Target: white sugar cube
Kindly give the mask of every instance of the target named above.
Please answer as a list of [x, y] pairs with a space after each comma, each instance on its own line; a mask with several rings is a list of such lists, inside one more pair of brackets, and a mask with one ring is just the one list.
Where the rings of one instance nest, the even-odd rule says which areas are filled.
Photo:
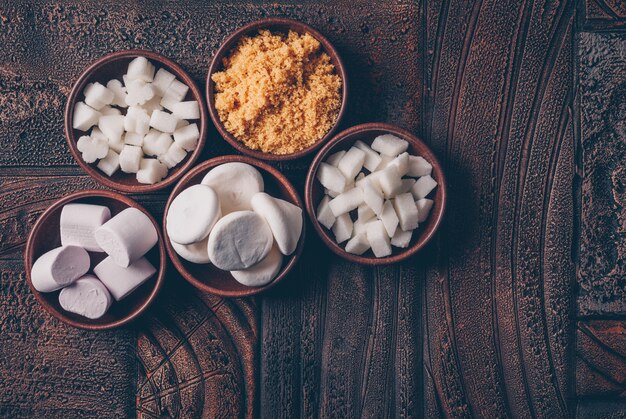
[[199, 138], [199, 131], [196, 123], [176, 129], [173, 134], [174, 141], [187, 151], [192, 151], [196, 148]]
[[406, 193], [411, 191], [412, 188], [416, 181], [416, 180], [411, 178], [401, 179], [402, 187], [398, 190], [398, 194]]
[[124, 144], [137, 146], [141, 147], [143, 144], [143, 135], [132, 132], [127, 132], [124, 136]]
[[432, 166], [427, 160], [420, 156], [409, 156], [409, 162], [407, 175], [413, 177], [418, 177], [430, 175], [432, 171]]
[[345, 149], [335, 153], [331, 155], [327, 158], [325, 162], [335, 167], [337, 167], [339, 163], [342, 158], [346, 153]]
[[185, 97], [189, 89], [187, 85], [177, 80], [173, 80], [166, 90], [162, 97], [165, 99], [171, 99], [177, 102], [181, 102]]
[[392, 252], [390, 244], [390, 239], [382, 221], [377, 220], [368, 223], [366, 228], [367, 238], [373, 252], [376, 257], [382, 257], [389, 256]]
[[384, 169], [381, 173], [377, 179], [381, 189], [383, 192], [386, 198], [391, 198], [395, 197], [398, 193], [402, 186], [401, 177], [398, 172], [397, 168], [395, 166], [391, 166]]
[[154, 65], [147, 59], [141, 56], [134, 59], [129, 63], [126, 76], [133, 81], [137, 79], [146, 82], [152, 82], [154, 77], [155, 69]]
[[418, 221], [419, 223], [423, 223], [428, 217], [434, 202], [433, 200], [423, 198], [417, 201], [416, 202], [416, 206], [418, 210]]
[[107, 155], [109, 147], [107, 142], [103, 140], [99, 139], [95, 139], [89, 136], [81, 136], [77, 142], [77, 146], [78, 150], [82, 153], [82, 157], [84, 161], [88, 163], [92, 163], [99, 159], [103, 158]]
[[154, 135], [153, 131], [151, 131], [143, 138], [143, 151], [146, 155], [153, 156], [160, 156], [166, 153], [169, 149], [173, 143], [173, 141], [170, 134], [164, 133], [159, 133], [158, 135]]
[[191, 120], [200, 118], [200, 109], [197, 101], [187, 101], [179, 102], [173, 105], [172, 111], [174, 115], [181, 119]]
[[335, 222], [336, 218], [333, 214], [328, 204], [330, 200], [329, 196], [324, 196], [321, 201], [317, 208], [317, 220], [324, 226], [328, 229], [331, 229]]
[[383, 195], [378, 188], [375, 187], [371, 180], [366, 179], [362, 185], [363, 195], [363, 199], [365, 203], [376, 215], [380, 215], [382, 212], [384, 203], [384, 199]]
[[356, 175], [360, 172], [364, 162], [365, 157], [365, 153], [361, 150], [355, 147], [351, 147], [341, 159], [338, 164], [337, 167], [342, 173], [346, 179], [354, 179]]
[[142, 159], [140, 164], [140, 168], [137, 172], [136, 178], [139, 183], [148, 184], [153, 184], [158, 182], [164, 178], [167, 174], [167, 166], [155, 159], [146, 159]]
[[395, 233], [391, 239], [391, 244], [396, 247], [403, 248], [407, 248], [411, 240], [412, 235], [413, 231], [412, 230], [406, 231], [401, 230], [403, 229], [398, 228]]
[[126, 173], [135, 173], [139, 170], [142, 157], [143, 157], [143, 152], [141, 147], [134, 146], [130, 145], [125, 145], [121, 152], [119, 156], [119, 162], [121, 170]]
[[118, 109], [107, 105], [100, 109], [101, 114], [104, 115], [121, 115], [121, 111]]
[[347, 213], [355, 209], [364, 202], [363, 199], [363, 190], [360, 188], [353, 188], [349, 190], [332, 199], [329, 203], [331, 210], [336, 217], [342, 214]]
[[332, 191], [336, 192], [341, 193], [345, 190], [346, 184], [346, 179], [342, 173], [335, 167], [326, 163], [321, 162], [316, 175], [319, 182], [326, 188]]
[[90, 134], [91, 137], [95, 139], [98, 139], [106, 141], [108, 140], [107, 138], [97, 126], [94, 126]]
[[367, 251], [370, 247], [369, 241], [368, 241], [366, 233], [362, 233], [355, 235], [346, 243], [345, 250], [349, 253], [357, 255], [361, 255]]
[[102, 159], [98, 162], [97, 167], [103, 172], [109, 176], [111, 176], [120, 168], [119, 161], [119, 154], [113, 150], [109, 148], [107, 155]]
[[418, 200], [427, 197], [430, 192], [437, 186], [437, 182], [429, 175], [423, 176], [418, 179], [412, 188], [411, 191], [416, 200]]
[[353, 224], [353, 236], [358, 235], [356, 234], [366, 233], [367, 229], [367, 226], [369, 223], [378, 221], [377, 218], [366, 219], [368, 220], [357, 219]]
[[177, 99], [169, 96], [164, 96], [160, 101], [159, 103], [161, 107], [171, 112], [173, 112], [174, 106], [181, 101]]
[[159, 160], [167, 166], [167, 168], [172, 168], [179, 164], [186, 157], [187, 153], [184, 149], [174, 142], [172, 143], [167, 152], [159, 156]]
[[124, 108], [127, 107], [126, 102], [126, 98], [127, 92], [125, 86], [120, 81], [116, 79], [112, 79], [107, 83], [106, 87], [114, 93], [113, 99], [111, 103], [112, 105]]
[[149, 100], [142, 105], [141, 106], [144, 110], [148, 112], [149, 115], [151, 115], [153, 111], [157, 110], [161, 110], [164, 108], [160, 105], [161, 97], [155, 94], [152, 99]]
[[408, 147], [408, 142], [394, 135], [390, 134], [384, 134], [376, 137], [372, 143], [371, 148], [376, 151], [384, 155], [394, 157], [406, 151]]
[[357, 209], [357, 216], [358, 220], [365, 221], [369, 220], [375, 217], [376, 215], [374, 211], [365, 203], [362, 203]]
[[110, 149], [114, 150], [115, 152], [119, 154], [125, 145], [126, 145], [123, 139], [124, 138], [120, 138], [116, 140], [106, 139], [108, 140], [106, 140]]
[[153, 80], [152, 84], [157, 94], [162, 97], [173, 81], [175, 80], [176, 76], [173, 74], [162, 68], [160, 68], [156, 73]]
[[110, 90], [98, 82], [94, 82], [96, 83], [91, 83], [86, 86], [83, 92], [85, 98], [84, 102], [91, 107], [97, 110], [101, 109], [106, 105], [111, 104], [114, 98], [114, 92]]
[[178, 124], [177, 122], [176, 129], [178, 129], [189, 125], [191, 124], [187, 121], [183, 119], [179, 119]]
[[124, 129], [129, 132], [132, 132], [144, 135], [149, 131], [150, 116], [149, 116], [147, 111], [140, 107], [130, 106], [127, 111], [124, 121]]
[[150, 120], [149, 125], [154, 128], [160, 131], [172, 134], [176, 130], [176, 126], [179, 119], [175, 116], [166, 112], [158, 110], [155, 110], [152, 114]]
[[339, 216], [332, 227], [332, 230], [335, 236], [336, 243], [341, 243], [347, 240], [352, 236], [353, 224], [349, 214], [346, 213]]
[[153, 88], [151, 84], [139, 79], [130, 80], [126, 86], [127, 90], [127, 95], [125, 101], [128, 106], [138, 106], [143, 105], [154, 97], [155, 93]]
[[381, 155], [381, 159], [380, 163], [376, 169], [376, 171], [381, 171], [385, 169], [388, 165], [394, 158], [394, 157], [383, 155]]
[[393, 205], [397, 216], [399, 220], [400, 228], [405, 231], [412, 230], [418, 227], [418, 211], [415, 202], [411, 193], [406, 193], [404, 194], [397, 195], [393, 201]]
[[394, 207], [391, 201], [387, 200], [384, 205], [382, 213], [380, 215], [380, 219], [383, 223], [389, 237], [393, 237], [396, 231], [399, 221], [398, 216], [396, 215]]
[[73, 128], [83, 131], [86, 131], [93, 126], [97, 124], [101, 116], [101, 113], [92, 108], [83, 102], [77, 102], [74, 108], [73, 119]]
[[380, 164], [382, 159], [380, 155], [369, 146], [362, 141], [358, 139], [354, 144], [354, 146], [361, 150], [365, 153], [365, 158], [363, 166], [371, 172], [374, 172]]
[[386, 168], [388, 168], [392, 166], [396, 167], [397, 170], [400, 176], [401, 177], [407, 174], [408, 170], [409, 156], [408, 152], [404, 152], [399, 155], [389, 162]]
[[113, 142], [119, 142], [121, 139], [124, 132], [124, 115], [107, 115], [105, 116], [101, 116], [98, 123], [98, 127], [107, 138], [108, 139]]

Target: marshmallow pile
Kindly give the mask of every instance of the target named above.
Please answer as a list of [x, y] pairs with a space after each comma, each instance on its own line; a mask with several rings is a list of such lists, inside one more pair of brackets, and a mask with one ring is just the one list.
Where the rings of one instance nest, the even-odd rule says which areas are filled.
[[407, 151], [408, 142], [391, 134], [377, 136], [370, 145], [358, 139], [348, 151], [340, 151], [328, 157], [325, 162], [321, 163], [317, 172], [317, 179], [324, 186], [325, 194], [317, 209], [317, 220], [324, 226], [333, 232], [337, 243], [347, 242], [344, 249], [349, 253], [360, 255], [371, 249], [376, 258], [388, 256], [392, 253], [392, 246], [403, 248], [408, 247], [414, 230], [427, 219], [434, 201], [426, 197], [436, 188], [437, 182], [431, 177], [432, 165], [422, 157], [410, 155]]
[[[126, 297], [147, 280], [157, 271], [144, 256], [158, 241], [157, 231], [149, 218], [141, 210], [130, 207], [112, 217], [108, 207], [97, 205], [77, 204], [66, 204], [61, 211], [60, 224], [61, 246], [51, 250], [38, 258], [33, 265], [31, 272], [32, 285], [38, 291], [47, 293], [59, 290], [59, 303], [64, 310], [92, 319], [98, 319], [106, 313], [114, 300], [118, 301]], [[104, 253], [108, 256], [93, 268], [93, 274], [89, 274], [91, 259], [89, 252]]]
[[302, 232], [303, 220], [301, 208], [288, 202], [271, 196], [264, 192], [264, 179], [257, 169], [245, 163], [233, 162], [217, 166], [208, 172], [200, 183], [189, 187], [174, 198], [166, 215], [167, 232], [173, 249], [181, 257], [190, 262], [200, 264], [212, 263], [217, 268], [229, 271], [236, 281], [246, 286], [255, 287], [266, 285], [274, 279], [282, 267], [283, 257], [291, 254], [295, 251]]
[[73, 128], [86, 132], [91, 129], [90, 134], [81, 136], [76, 145], [86, 163], [98, 162], [97, 167], [110, 177], [119, 169], [126, 173], [135, 173], [138, 182], [145, 184], [154, 184], [167, 176], [168, 170], [179, 164], [189, 152], [196, 148], [199, 138], [198, 125], [187, 121], [200, 119], [200, 109], [197, 101], [183, 101], [190, 88], [162, 67], [155, 72], [155, 66], [144, 57], [139, 56], [131, 61], [122, 82], [116, 79], [109, 80], [105, 86], [99, 82], [89, 83], [84, 90], [84, 102], [76, 103], [73, 116]]

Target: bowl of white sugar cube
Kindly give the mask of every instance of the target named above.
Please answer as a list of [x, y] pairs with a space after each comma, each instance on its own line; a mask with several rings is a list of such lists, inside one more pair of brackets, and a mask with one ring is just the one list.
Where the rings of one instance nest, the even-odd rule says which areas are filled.
[[25, 255], [25, 269], [28, 283], [38, 302], [56, 318], [75, 327], [91, 330], [111, 329], [129, 322], [145, 311], [155, 298], [164, 280], [166, 265], [166, 253], [160, 229], [153, 217], [142, 207], [130, 198], [115, 192], [103, 190], [85, 190], [68, 195], [55, 202], [39, 218], [28, 237]]
[[384, 123], [369, 123], [350, 128], [340, 133], [321, 149], [311, 165], [306, 179], [305, 196], [306, 208], [315, 229], [326, 245], [336, 254], [350, 261], [370, 265], [390, 264], [406, 259], [420, 250], [433, 236], [442, 221], [446, 202], [446, 185], [441, 166], [433, 153], [423, 142], [406, 130]]
[[192, 78], [175, 62], [154, 52], [139, 50], [128, 50], [112, 53], [98, 60], [81, 74], [70, 93], [65, 110], [65, 134], [71, 151], [78, 164], [90, 175], [105, 186], [125, 192], [136, 193], [151, 192], [171, 185], [195, 163], [203, 147], [207, 129], [208, 115], [202, 94]]

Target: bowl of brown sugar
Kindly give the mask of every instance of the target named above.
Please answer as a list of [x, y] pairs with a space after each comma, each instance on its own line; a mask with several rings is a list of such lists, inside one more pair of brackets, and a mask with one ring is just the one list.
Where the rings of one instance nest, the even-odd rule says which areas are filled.
[[237, 30], [226, 39], [213, 58], [208, 73], [206, 91], [209, 113], [216, 127], [225, 140], [242, 153], [264, 160], [290, 160], [302, 157], [321, 147], [334, 133], [344, 113], [347, 100], [347, 80], [344, 66], [336, 50], [322, 34], [304, 23], [282, 18], [266, 18], [251, 23]]

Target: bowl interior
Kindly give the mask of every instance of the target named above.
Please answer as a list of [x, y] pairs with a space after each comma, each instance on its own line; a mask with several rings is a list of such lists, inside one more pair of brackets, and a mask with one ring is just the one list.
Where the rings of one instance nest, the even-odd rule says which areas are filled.
[[[196, 159], [201, 151], [206, 133], [206, 121], [207, 117], [202, 94], [190, 77], [172, 62], [164, 57], [148, 51], [142, 52], [123, 51], [102, 59], [89, 68], [80, 78], [75, 86], [69, 99], [66, 126], [66, 130], [72, 153], [80, 165], [94, 178], [107, 186], [127, 192], [139, 192], [159, 189], [172, 183], [180, 177]], [[167, 177], [153, 185], [143, 184], [138, 182], [134, 173], [128, 174], [119, 170], [110, 177], [97, 168], [97, 162], [87, 163], [82, 160], [81, 154], [76, 147], [76, 143], [80, 137], [89, 133], [91, 129], [86, 132], [72, 128], [74, 106], [76, 102], [84, 101], [84, 88], [89, 83], [98, 82], [104, 85], [111, 79], [117, 79], [122, 81], [122, 76], [126, 73], [129, 63], [138, 56], [145, 56], [155, 65], [156, 69], [163, 68], [176, 76], [178, 80], [186, 84], [189, 88], [184, 101], [197, 100], [201, 111], [199, 120], [191, 120], [190, 123], [197, 123], [200, 134], [198, 146], [193, 152], [187, 153], [186, 157], [176, 166], [169, 170]], [[126, 108], [118, 108], [122, 113], [126, 115]]]
[[[157, 273], [128, 296], [120, 301], [113, 301], [109, 310], [103, 317], [93, 320], [64, 310], [60, 305], [58, 299], [60, 290], [49, 293], [42, 293], [31, 288], [40, 302], [59, 319], [74, 326], [86, 328], [105, 328], [117, 326], [133, 318], [143, 310], [159, 288], [163, 278], [164, 264], [160, 252], [163, 246], [162, 238], [159, 233], [159, 242], [145, 256], [156, 269]], [[26, 267], [29, 282], [32, 265], [36, 259], [48, 251], [61, 245], [59, 225], [61, 212], [64, 205], [68, 203], [83, 203], [107, 206], [110, 210], [112, 217], [130, 206], [126, 203], [108, 196], [84, 196], [60, 203], [56, 203], [42, 217], [29, 239], [32, 258], [28, 258]], [[93, 273], [93, 268], [107, 256], [104, 252], [89, 252], [91, 264], [89, 273]], [[159, 226], [155, 224], [155, 228], [159, 231]]]
[[[442, 217], [445, 204], [445, 181], [440, 164], [430, 149], [423, 143], [407, 132], [391, 126], [379, 126], [382, 124], [372, 124], [372, 127], [354, 127], [341, 133], [330, 142], [320, 153], [315, 160], [307, 187], [310, 191], [310, 202], [306, 205], [316, 230], [333, 252], [349, 260], [364, 264], [372, 265], [394, 263], [409, 257], [423, 247], [432, 236], [437, 228]], [[438, 186], [429, 194], [428, 198], [434, 201], [429, 217], [413, 233], [409, 246], [403, 249], [392, 246], [392, 255], [382, 258], [376, 258], [371, 249], [362, 255], [353, 255], [344, 250], [345, 242], [340, 245], [336, 243], [332, 231], [321, 225], [316, 219], [317, 208], [324, 195], [324, 189], [314, 175], [321, 162], [325, 161], [327, 157], [342, 150], [348, 150], [358, 139], [370, 145], [376, 136], [390, 133], [409, 142], [408, 154], [424, 157], [433, 167], [431, 176], [438, 182]]]
[[209, 170], [224, 163], [233, 162], [243, 162], [254, 166], [263, 176], [265, 188], [265, 192], [272, 196], [289, 202], [301, 208], [304, 216], [304, 210], [302, 202], [294, 189], [284, 177], [274, 169], [244, 156], [222, 156], [210, 160], [197, 167], [182, 179], [172, 193], [168, 201], [164, 218], [164, 235], [168, 252], [175, 266], [184, 277], [195, 286], [204, 291], [219, 295], [230, 297], [241, 297], [256, 294], [266, 290], [275, 285], [282, 280], [295, 264], [301, 253], [304, 244], [305, 228], [305, 223], [303, 218], [303, 229], [296, 249], [293, 254], [284, 257], [281, 269], [276, 277], [268, 284], [261, 287], [247, 287], [236, 281], [229, 272], [220, 269], [211, 264], [196, 264], [179, 257], [171, 246], [167, 232], [167, 212], [172, 201], [179, 193], [189, 187], [200, 183]]
[[[347, 78], [344, 65], [336, 50], [330, 42], [319, 32], [306, 24], [288, 19], [276, 18], [265, 18], [251, 23], [234, 32], [224, 43], [217, 52], [210, 67], [206, 87], [209, 112], [213, 121], [221, 135], [234, 147], [243, 153], [259, 159], [278, 161], [283, 160], [291, 160], [303, 157], [322, 146], [335, 132], [344, 114], [347, 101]], [[266, 29], [275, 32], [287, 34], [290, 30], [300, 34], [309, 33], [321, 43], [324, 51], [329, 55], [336, 72], [342, 78], [342, 86], [341, 90], [342, 102], [336, 122], [323, 137], [307, 148], [291, 154], [279, 155], [251, 149], [230, 133], [223, 125], [215, 108], [215, 84], [212, 79], [212, 74], [224, 70], [223, 59], [227, 57], [243, 36], [256, 36], [260, 30]]]

